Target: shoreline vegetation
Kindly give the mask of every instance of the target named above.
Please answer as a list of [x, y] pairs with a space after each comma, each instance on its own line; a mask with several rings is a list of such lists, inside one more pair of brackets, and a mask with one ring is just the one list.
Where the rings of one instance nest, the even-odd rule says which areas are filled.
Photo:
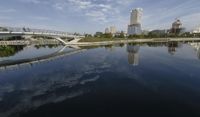
[[179, 30], [176, 31], [176, 33], [174, 33], [163, 31], [158, 30], [156, 31], [152, 31], [145, 34], [145, 33], [140, 34], [128, 35], [123, 32], [123, 31], [119, 33], [114, 34], [110, 33], [97, 32], [93, 35], [89, 34], [85, 34], [85, 38], [82, 39], [78, 42], [94, 42], [111, 41], [128, 40], [147, 39], [145, 40], [150, 39], [163, 39], [165, 40], [171, 38], [169, 39], [174, 38], [200, 38], [200, 33], [183, 32], [182, 32]]
[[120, 35], [114, 35], [114, 37], [111, 33], [107, 34], [99, 33], [97, 32], [94, 36], [86, 34], [85, 36], [86, 37], [82, 39], [78, 42], [94, 42], [111, 41], [128, 40], [136, 40], [141, 39], [139, 40], [146, 39], [144, 40], [151, 39], [149, 40], [154, 39], [160, 40], [173, 39], [171, 38], [175, 39], [180, 38], [186, 39], [184, 38], [200, 38], [200, 34], [192, 34], [188, 32], [187, 32], [180, 34], [170, 34], [172, 33], [166, 34], [168, 33], [161, 34], [156, 32], [156, 33], [151, 32], [147, 34], [135, 35], [124, 36], [126, 35], [122, 33], [118, 34]]
[[[106, 38], [92, 38], [94, 39], [88, 38], [84, 38], [79, 41], [80, 42], [74, 43], [70, 43], [69, 46], [71, 45], [84, 46], [90, 46], [95, 45], [93, 46], [100, 45], [105, 45], [118, 44], [125, 43], [123, 44], [130, 43], [140, 43], [157, 42], [162, 42], [179, 41], [200, 41], [200, 38], [190, 38], [186, 37], [188, 38], [150, 38], [144, 39], [146, 38], [139, 39], [141, 38], [135, 39], [137, 38], [132, 39], [124, 38], [125, 39], [117, 38], [108, 39]], [[37, 45], [37, 44], [41, 45], [50, 44], [62, 44], [58, 41], [53, 39], [52, 40], [48, 39], [43, 39], [41, 40], [36, 41], [30, 40], [14, 40], [0, 41], [0, 45], [29, 45], [33, 44]]]

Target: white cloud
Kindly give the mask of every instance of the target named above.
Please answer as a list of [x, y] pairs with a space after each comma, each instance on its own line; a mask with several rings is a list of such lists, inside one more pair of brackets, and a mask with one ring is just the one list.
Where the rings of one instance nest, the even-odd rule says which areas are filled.
[[54, 8], [58, 10], [63, 10], [65, 6], [66, 5], [59, 3], [57, 3], [53, 5]]
[[[95, 21], [103, 23], [106, 23], [112, 20], [113, 21], [112, 17], [114, 17], [119, 16], [120, 12], [120, 8], [124, 5], [131, 2], [131, 0], [123, 0], [123, 4], [122, 5], [122, 1], [120, 0], [104, 0], [100, 1], [94, 0], [67, 0], [67, 2], [65, 1], [61, 4], [63, 5], [57, 5], [56, 9], [62, 10], [66, 10], [64, 8], [68, 6], [69, 6], [73, 9], [72, 12], [74, 12], [75, 11], [80, 13], [81, 14], [85, 14], [85, 16], [87, 16], [89, 20]], [[117, 20], [116, 18], [115, 20]]]
[[194, 13], [192, 14], [186, 15], [182, 17], [181, 18], [182, 21], [185, 27], [187, 27], [188, 30], [190, 30], [194, 29], [198, 26], [200, 25], [200, 13]]
[[23, 2], [31, 3], [38, 4], [42, 2], [39, 0], [21, 0], [19, 1]]

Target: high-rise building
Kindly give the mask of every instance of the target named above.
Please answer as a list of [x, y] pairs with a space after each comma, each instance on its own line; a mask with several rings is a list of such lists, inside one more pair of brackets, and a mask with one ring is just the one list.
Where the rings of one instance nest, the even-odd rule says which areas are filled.
[[128, 35], [141, 34], [142, 33], [141, 22], [142, 18], [143, 10], [142, 8], [137, 8], [131, 11], [130, 21], [130, 25], [128, 27]]
[[130, 25], [137, 24], [141, 24], [142, 17], [143, 11], [143, 9], [141, 8], [137, 8], [131, 11], [130, 24]]

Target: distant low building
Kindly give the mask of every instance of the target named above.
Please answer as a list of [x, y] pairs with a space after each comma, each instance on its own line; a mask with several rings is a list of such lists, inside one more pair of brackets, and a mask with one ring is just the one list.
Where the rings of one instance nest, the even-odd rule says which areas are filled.
[[152, 30], [154, 31], [150, 31], [150, 33], [154, 34], [163, 35], [168, 33], [168, 30]]
[[148, 35], [150, 31], [146, 30], [144, 30], [143, 29], [142, 34], [147, 35]]
[[0, 27], [0, 31], [8, 31], [8, 29], [4, 27]]
[[105, 30], [105, 34], [111, 33], [110, 32], [109, 28], [106, 28]]
[[183, 29], [182, 24], [180, 20], [178, 18], [176, 21], [172, 23], [172, 27], [170, 33], [177, 34], [183, 33], [184, 31], [184, 27]]
[[101, 32], [96, 32], [94, 36], [96, 37], [100, 37], [104, 34]]
[[110, 28], [110, 32], [111, 34], [115, 34], [117, 31], [116, 27], [115, 26], [111, 26]]
[[193, 29], [193, 33], [200, 33], [200, 27], [198, 29], [197, 27], [194, 31]]
[[114, 37], [117, 32], [117, 30], [115, 26], [110, 26], [110, 28], [106, 28], [105, 30], [105, 34], [112, 34]]
[[119, 31], [115, 33], [115, 37], [122, 38], [126, 37], [126, 33], [123, 31]]

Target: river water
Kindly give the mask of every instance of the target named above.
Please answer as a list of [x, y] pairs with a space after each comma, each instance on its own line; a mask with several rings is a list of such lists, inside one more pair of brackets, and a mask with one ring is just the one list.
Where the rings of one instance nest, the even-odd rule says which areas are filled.
[[[94, 117], [98, 116], [103, 117], [107, 116], [111, 117], [118, 116], [124, 117], [129, 116], [159, 116], [165, 116], [169, 117], [174, 116], [178, 117], [185, 116], [191, 117], [196, 116], [200, 116], [200, 42], [189, 42], [185, 43], [179, 42], [170, 42], [168, 43], [147, 43], [139, 44], [135, 43], [104, 46], [79, 48], [85, 50], [83, 52], [62, 57], [49, 61], [40, 62], [36, 64], [21, 66], [19, 64], [17, 68], [11, 69], [4, 68], [0, 70], [0, 117], [59, 117], [90, 116]], [[70, 51], [74, 49], [57, 45], [58, 46], [30, 46], [1, 46], [0, 57], [0, 63], [9, 60], [15, 61], [16, 60], [33, 58], [61, 51]]]

